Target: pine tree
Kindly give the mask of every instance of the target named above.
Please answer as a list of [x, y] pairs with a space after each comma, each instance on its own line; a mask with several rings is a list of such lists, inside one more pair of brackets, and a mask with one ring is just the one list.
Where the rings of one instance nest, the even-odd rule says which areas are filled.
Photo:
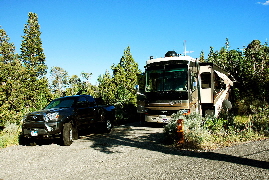
[[97, 80], [98, 80], [99, 84], [98, 86], [99, 96], [100, 97], [103, 99], [106, 104], [115, 104], [116, 102], [117, 101], [115, 96], [116, 88], [115, 84], [113, 83], [113, 79], [108, 70], [107, 69], [104, 75], [100, 75]]
[[31, 74], [33, 76], [41, 78], [42, 77], [46, 74], [47, 67], [45, 63], [45, 55], [43, 51], [41, 38], [40, 37], [41, 33], [40, 30], [40, 26], [38, 22], [38, 18], [37, 14], [30, 12], [28, 15], [28, 19], [27, 24], [25, 24], [24, 30], [24, 34], [21, 46], [21, 52], [20, 57], [24, 64], [27, 68]]
[[6, 33], [4, 29], [1, 28], [1, 25], [0, 27], [0, 59], [1, 57], [0, 61], [3, 62], [10, 62], [14, 60], [15, 54], [15, 48], [14, 44], [9, 42], [10, 39]]
[[[129, 45], [124, 51], [124, 53], [120, 60], [120, 62], [116, 65], [112, 65], [111, 69], [113, 73], [112, 77], [108, 71], [103, 75], [98, 77], [99, 86], [98, 84], [99, 95], [107, 104], [111, 104], [116, 106], [116, 118], [122, 120], [127, 119], [131, 120], [135, 118], [136, 110], [135, 106], [137, 101], [136, 94], [135, 85], [138, 85], [138, 75], [142, 73], [138, 70], [138, 64], [134, 60], [130, 51]], [[142, 80], [142, 75], [141, 78]]]
[[117, 89], [116, 90], [116, 98], [118, 102], [122, 105], [127, 104], [131, 104], [136, 105], [136, 92], [134, 88], [138, 83], [137, 80], [137, 76], [140, 72], [138, 68], [138, 65], [134, 60], [130, 51], [130, 47], [129, 46], [124, 50], [124, 54], [120, 60], [119, 64], [115, 65], [112, 66], [113, 74], [113, 82], [114, 82]]
[[24, 84], [27, 90], [25, 94], [24, 93], [25, 99], [25, 103], [33, 110], [39, 109], [46, 105], [47, 101], [50, 97], [48, 86], [48, 81], [46, 77], [45, 78], [47, 67], [45, 63], [45, 55], [43, 51], [41, 38], [40, 37], [41, 33], [40, 30], [40, 26], [38, 22], [38, 18], [37, 14], [30, 12], [28, 15], [28, 20], [24, 27], [24, 36], [22, 36], [23, 39], [21, 45], [21, 50], [20, 59], [26, 69], [26, 73], [24, 75], [25, 79]]
[[24, 94], [23, 87], [23, 76], [25, 69], [22, 65], [18, 59], [18, 55], [15, 52], [15, 48], [14, 44], [9, 42], [9, 38], [4, 29], [0, 29], [0, 67], [1, 71], [0, 76], [0, 126], [4, 125], [8, 121], [13, 123], [18, 123], [22, 117], [22, 113], [19, 113], [25, 109], [23, 95]]
[[266, 99], [269, 100], [268, 95], [269, 73], [268, 68], [269, 70], [269, 65], [268, 61], [269, 57], [268, 47], [265, 43], [263, 46], [259, 40], [253, 40], [247, 47], [244, 52], [245, 58], [245, 63], [246, 69], [249, 71], [246, 71], [246, 75], [248, 79], [249, 85], [248, 89], [252, 89], [253, 97], [262, 100]]
[[202, 51], [201, 50], [200, 55], [199, 61], [201, 62], [205, 62], [204, 51]]
[[52, 67], [50, 72], [51, 80], [51, 84], [50, 88], [53, 93], [55, 97], [59, 97], [63, 96], [65, 91], [69, 84], [69, 79], [67, 71], [60, 67]]
[[214, 52], [214, 49], [211, 45], [210, 47], [210, 51], [208, 55], [208, 57], [206, 61], [212, 63], [216, 63], [216, 60], [217, 52]]
[[68, 81], [69, 86], [66, 90], [66, 95], [70, 95], [83, 94], [95, 95], [95, 88], [89, 81], [89, 79], [92, 74], [93, 73], [87, 73], [83, 72], [79, 75], [81, 76], [73, 75], [71, 76]]

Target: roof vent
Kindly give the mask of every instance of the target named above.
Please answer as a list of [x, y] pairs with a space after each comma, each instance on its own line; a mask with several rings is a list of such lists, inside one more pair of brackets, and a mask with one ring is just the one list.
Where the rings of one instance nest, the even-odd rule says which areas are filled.
[[168, 51], [165, 55], [165, 57], [177, 57], [177, 53], [174, 51]]

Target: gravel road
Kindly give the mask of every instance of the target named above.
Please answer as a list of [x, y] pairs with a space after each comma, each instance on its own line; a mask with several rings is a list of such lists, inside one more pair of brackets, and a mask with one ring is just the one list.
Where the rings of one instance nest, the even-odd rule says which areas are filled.
[[172, 179], [257, 179], [269, 179], [269, 139], [216, 150], [208, 152], [196, 152], [184, 150], [176, 150], [164, 145], [163, 133], [163, 128], [159, 127], [148, 127], [144, 126], [139, 123], [133, 123], [126, 125], [118, 126], [109, 134], [91, 134], [84, 136], [77, 140], [70, 146], [60, 146], [56, 144], [52, 144], [36, 146], [14, 146], [3, 149], [0, 149], [0, 179], [8, 180], [9, 179], [95, 179], [113, 179], [117, 180], [122, 179]]

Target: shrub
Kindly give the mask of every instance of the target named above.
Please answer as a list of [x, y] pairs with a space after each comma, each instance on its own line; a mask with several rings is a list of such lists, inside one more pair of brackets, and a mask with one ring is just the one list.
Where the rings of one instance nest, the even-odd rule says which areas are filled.
[[178, 141], [177, 128], [177, 121], [174, 119], [172, 119], [168, 124], [164, 126], [164, 133], [166, 141], [166, 143], [170, 144], [172, 143], [176, 143], [177, 139]]
[[211, 131], [212, 132], [224, 130], [224, 128], [228, 126], [228, 120], [226, 120], [222, 118], [217, 118], [213, 116], [207, 116], [203, 118], [204, 124], [204, 128]]
[[[260, 117], [260, 119], [253, 119], [253, 116], [234, 116], [233, 119], [229, 116], [229, 121], [222, 118], [218, 118], [211, 116], [202, 117], [201, 115], [196, 114], [192, 114], [188, 116], [182, 116], [180, 111], [179, 113], [173, 115], [171, 120], [164, 128], [164, 133], [166, 137], [167, 141], [166, 142], [174, 143], [178, 143], [177, 124], [177, 119], [183, 119], [184, 139], [185, 141], [182, 147], [186, 148], [199, 149], [214, 149], [219, 147], [230, 146], [240, 142], [252, 141], [264, 138], [265, 133], [262, 134], [255, 130], [259, 127], [260, 129], [263, 128], [263, 132], [268, 132], [268, 121], [265, 121], [265, 118]], [[256, 123], [256, 126], [252, 125]], [[267, 131], [264, 129], [267, 128]], [[255, 127], [255, 129], [252, 128]]]
[[196, 114], [192, 114], [188, 116], [182, 116], [182, 113], [179, 111], [178, 113], [173, 115], [171, 120], [164, 128], [164, 133], [168, 142], [177, 142], [177, 136], [178, 138], [177, 131], [177, 120], [179, 119], [183, 119], [184, 133], [185, 147], [189, 147], [197, 149], [198, 148], [199, 149], [206, 145], [210, 138], [210, 133], [204, 128], [203, 123], [204, 125], [203, 119], [200, 115]]
[[13, 145], [17, 145], [19, 142], [19, 137], [21, 129], [20, 126], [14, 123], [10, 123], [9, 120], [7, 123], [6, 121], [5, 128], [0, 133], [0, 148], [4, 148]]
[[242, 116], [238, 115], [234, 117], [233, 122], [234, 126], [238, 129], [241, 130], [248, 129], [252, 127], [252, 124], [250, 120], [251, 118], [251, 116], [244, 115]]
[[251, 121], [254, 130], [264, 134], [268, 136], [269, 134], [269, 107], [267, 103], [263, 102], [258, 102], [252, 105], [251, 106], [251, 110], [252, 112], [250, 121]]
[[192, 114], [190, 115], [185, 117], [183, 125], [184, 125], [184, 137], [186, 145], [184, 146], [196, 148], [200, 149], [206, 146], [208, 146], [209, 143], [211, 138], [211, 134], [210, 131], [208, 131], [204, 125], [205, 123], [205, 119], [200, 115], [196, 114]]

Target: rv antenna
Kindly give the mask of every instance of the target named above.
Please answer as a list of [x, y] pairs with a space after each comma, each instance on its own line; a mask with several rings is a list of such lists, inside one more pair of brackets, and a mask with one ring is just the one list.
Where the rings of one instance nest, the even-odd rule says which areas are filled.
[[186, 57], [186, 40], [184, 40], [184, 54]]
[[195, 51], [187, 51], [186, 48], [186, 41], [185, 39], [183, 44], [184, 46], [184, 55], [186, 56], [187, 53], [193, 53]]

